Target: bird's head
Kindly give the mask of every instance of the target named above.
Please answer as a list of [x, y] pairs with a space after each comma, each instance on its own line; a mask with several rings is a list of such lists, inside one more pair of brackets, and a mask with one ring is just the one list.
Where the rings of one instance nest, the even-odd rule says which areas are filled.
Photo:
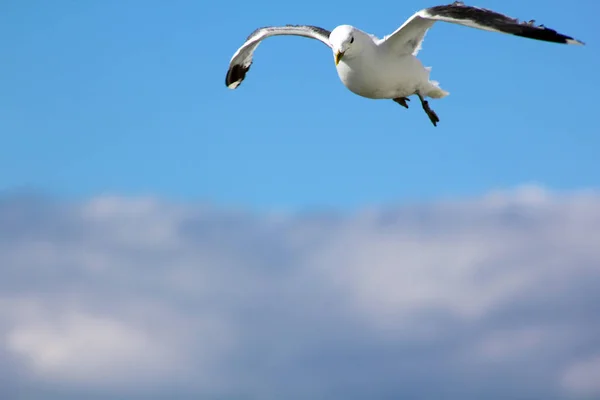
[[349, 25], [340, 25], [331, 32], [329, 39], [334, 55], [335, 64], [337, 65], [343, 57], [351, 56], [356, 51], [357, 43], [357, 38], [359, 34], [355, 28]]

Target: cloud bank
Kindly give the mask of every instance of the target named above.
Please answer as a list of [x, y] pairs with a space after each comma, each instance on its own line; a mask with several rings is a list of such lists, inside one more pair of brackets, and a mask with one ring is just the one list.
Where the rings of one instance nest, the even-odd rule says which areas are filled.
[[600, 192], [557, 194], [533, 186], [474, 198], [413, 205], [383, 206], [343, 213], [322, 212], [286, 214], [253, 213], [198, 204], [181, 204], [150, 198], [98, 197], [83, 203], [5, 196], [0, 201], [0, 399], [138, 398], [151, 399], [191, 398], [238, 399], [509, 399], [600, 399]]

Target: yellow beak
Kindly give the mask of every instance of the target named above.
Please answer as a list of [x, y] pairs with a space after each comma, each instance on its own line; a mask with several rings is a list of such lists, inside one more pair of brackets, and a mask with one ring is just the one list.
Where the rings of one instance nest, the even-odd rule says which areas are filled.
[[344, 54], [344, 52], [342, 52], [336, 51], [335, 54], [334, 58], [335, 60], [335, 65], [337, 66], [342, 58]]

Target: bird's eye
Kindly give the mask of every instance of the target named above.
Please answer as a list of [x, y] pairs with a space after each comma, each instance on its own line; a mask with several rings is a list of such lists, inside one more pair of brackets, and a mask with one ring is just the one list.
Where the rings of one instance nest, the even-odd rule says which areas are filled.
[[352, 37], [350, 41], [350, 43], [353, 43], [354, 41], [354, 37]]

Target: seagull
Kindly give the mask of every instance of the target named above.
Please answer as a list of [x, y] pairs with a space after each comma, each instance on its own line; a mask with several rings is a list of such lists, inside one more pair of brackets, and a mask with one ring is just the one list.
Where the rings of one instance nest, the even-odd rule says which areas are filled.
[[355, 94], [370, 99], [390, 99], [408, 109], [409, 96], [417, 95], [422, 107], [434, 127], [440, 121], [438, 116], [430, 107], [426, 98], [441, 99], [450, 94], [441, 88], [437, 81], [430, 80], [431, 67], [424, 67], [417, 57], [426, 33], [438, 21], [452, 23], [483, 30], [513, 35], [543, 41], [571, 45], [584, 45], [584, 43], [542, 25], [536, 26], [534, 20], [523, 22], [492, 10], [466, 5], [459, 0], [451, 4], [435, 6], [418, 11], [394, 32], [380, 39], [351, 25], [340, 25], [331, 31], [317, 26], [305, 25], [266, 26], [257, 29], [248, 36], [245, 42], [232, 56], [226, 76], [226, 86], [231, 89], [235, 89], [242, 83], [253, 61], [254, 52], [262, 40], [272, 36], [285, 35], [292, 35], [319, 40], [331, 49], [338, 76], [345, 87]]

